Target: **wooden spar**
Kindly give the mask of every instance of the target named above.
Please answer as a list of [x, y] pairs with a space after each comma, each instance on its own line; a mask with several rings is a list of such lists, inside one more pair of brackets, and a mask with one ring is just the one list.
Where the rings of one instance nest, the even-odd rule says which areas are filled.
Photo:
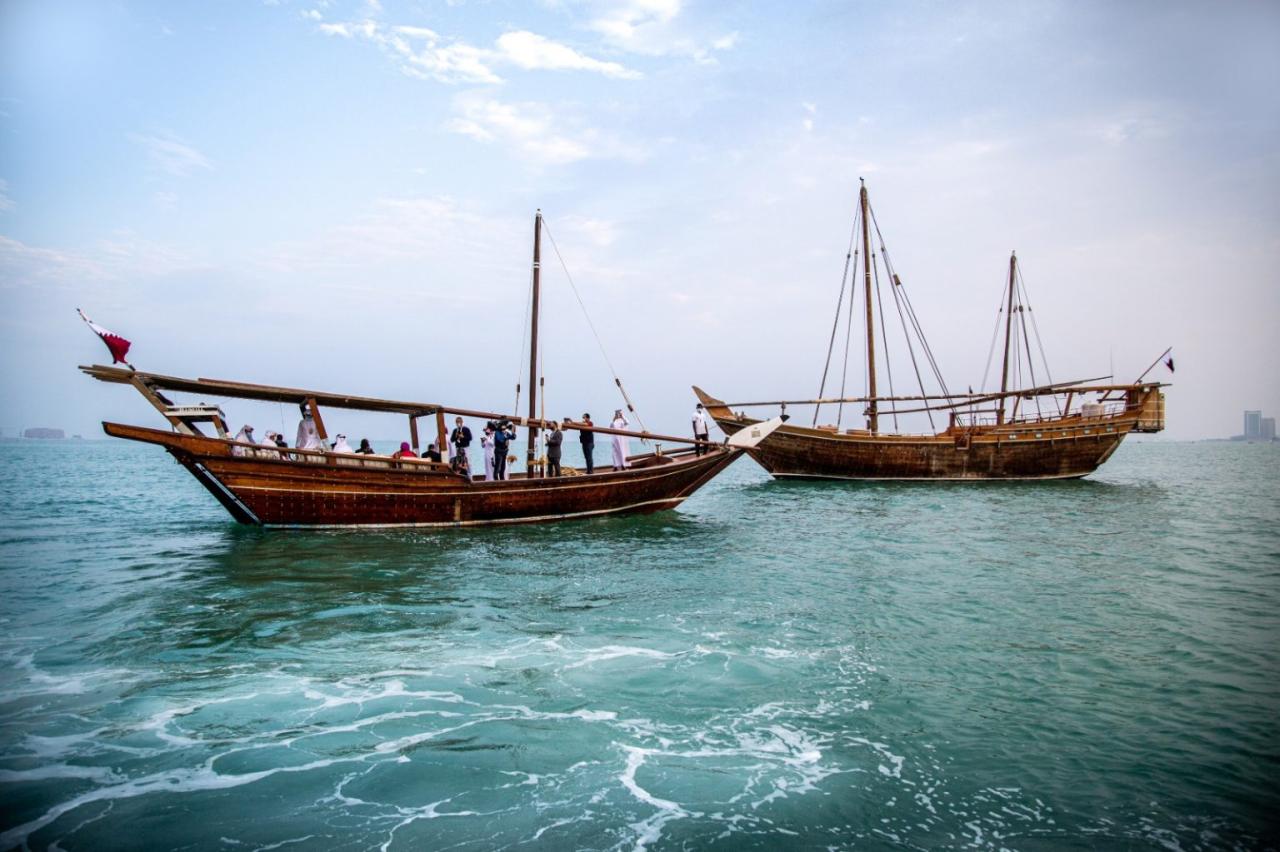
[[[1009, 354], [1012, 323], [1012, 317], [1016, 275], [1016, 252], [1012, 252], [1010, 260], [1007, 312], [1006, 317], [1006, 332], [1002, 370], [1001, 393], [1006, 393], [1008, 389]], [[1003, 403], [997, 413], [997, 424], [1004, 423], [1004, 408]]]
[[878, 424], [874, 332], [874, 323], [872, 293], [872, 277], [869, 235], [869, 202], [865, 182], [860, 178], [861, 183], [860, 196], [862, 223], [866, 311], [867, 357], [869, 404], [867, 411], [869, 431], [875, 435], [878, 430]]
[[[163, 412], [164, 403], [152, 389], [157, 388], [210, 396], [303, 404], [312, 399], [319, 405], [350, 410], [404, 414], [411, 417], [422, 417], [440, 412], [471, 418], [491, 420], [512, 420], [522, 426], [536, 425], [546, 429], [547, 423], [537, 418], [530, 421], [518, 415], [462, 408], [431, 403], [388, 400], [221, 380], [191, 379], [132, 371], [115, 367], [93, 365], [80, 367], [81, 371], [100, 381], [134, 385], [135, 378], [145, 384], [138, 390]], [[691, 445], [700, 444], [715, 446], [715, 442], [702, 442], [685, 437], [599, 426], [588, 427], [569, 420], [562, 428]]]
[[1171, 352], [1173, 347], [1169, 347], [1139, 376], [1135, 383], [1140, 383], [1152, 369], [1153, 369]]
[[[1060, 382], [1023, 389], [1014, 389], [1002, 394], [993, 392], [883, 397], [878, 398], [879, 401], [920, 401], [962, 399], [967, 405], [969, 400], [992, 399], [1005, 396], [1032, 394], [1047, 395], [1060, 389], [1073, 388], [1079, 391], [1081, 386], [1088, 382], [1100, 381], [1110, 376]], [[871, 397], [860, 396], [854, 397], [805, 399], [799, 400], [781, 400], [716, 403], [727, 407], [758, 407], [788, 405], [823, 405], [841, 403], [871, 402]], [[1126, 389], [1134, 385], [1091, 385], [1085, 389]]]
[[135, 376], [152, 388], [206, 395], [277, 402], [290, 402], [298, 406], [312, 399], [322, 407], [422, 416], [430, 414], [442, 406], [433, 403], [397, 401], [309, 390], [205, 378], [190, 379], [143, 372], [132, 372], [122, 368], [94, 365], [79, 367], [84, 373], [105, 382], [131, 384]]
[[414, 453], [418, 453], [419, 443], [419, 437], [417, 425], [417, 416], [409, 415], [410, 439], [411, 448]]
[[436, 449], [441, 455], [442, 459], [447, 458], [446, 445], [447, 447], [447, 432], [444, 414], [443, 410], [437, 410], [436, 415], [437, 437]]
[[[537, 362], [540, 290], [540, 238], [542, 215], [540, 209], [536, 212], [534, 231], [532, 275], [530, 356], [529, 379], [529, 423], [537, 420]], [[537, 426], [530, 426], [528, 433], [526, 468], [528, 477], [534, 477], [537, 442]]]

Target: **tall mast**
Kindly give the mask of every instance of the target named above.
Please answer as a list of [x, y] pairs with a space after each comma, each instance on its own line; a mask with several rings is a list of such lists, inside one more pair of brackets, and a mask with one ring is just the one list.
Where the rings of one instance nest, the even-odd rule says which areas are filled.
[[[531, 424], [537, 419], [537, 372], [540, 283], [540, 236], [542, 216], [538, 208], [535, 219], [533, 247], [530, 352], [529, 379], [529, 420]], [[535, 425], [529, 425], [528, 434], [526, 468], [528, 477], [532, 478], [535, 464], [538, 429]]]
[[867, 410], [869, 431], [873, 434], [878, 433], [878, 425], [875, 356], [872, 275], [869, 235], [869, 202], [865, 182], [860, 178], [861, 185], [860, 195], [865, 285], [868, 384], [870, 401]]
[[[1002, 396], [1008, 389], [1009, 360], [1012, 324], [1012, 315], [1014, 308], [1016, 273], [1016, 252], [1012, 252], [1010, 260], [1006, 318], [1006, 332], [1002, 372], [1001, 391]], [[997, 412], [997, 423], [1004, 423], [1006, 399], [1003, 395], [999, 401], [999, 406]]]

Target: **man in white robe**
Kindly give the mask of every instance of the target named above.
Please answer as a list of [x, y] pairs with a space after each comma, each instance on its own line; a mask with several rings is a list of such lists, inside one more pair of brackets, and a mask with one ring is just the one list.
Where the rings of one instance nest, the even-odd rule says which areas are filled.
[[[322, 451], [326, 449], [319, 436], [316, 424], [309, 407], [303, 405], [302, 410], [302, 419], [299, 424], [295, 444], [296, 448], [306, 450], [318, 450]], [[299, 455], [298, 460], [316, 463], [323, 461], [322, 457], [311, 455]]]
[[[255, 443], [252, 426], [248, 425], [244, 425], [241, 430], [237, 433], [233, 440], [238, 443]], [[236, 456], [244, 456], [250, 453], [247, 447], [240, 446], [232, 446], [232, 454]]]
[[494, 468], [495, 460], [494, 449], [495, 445], [494, 434], [494, 429], [490, 426], [486, 426], [482, 436], [481, 443], [484, 454], [484, 472], [486, 481], [492, 481], [494, 476]]
[[264, 458], [281, 458], [275, 440], [276, 432], [268, 430], [258, 444], [265, 449], [256, 450], [256, 456]]
[[[613, 466], [615, 470], [623, 470], [629, 467], [627, 460], [627, 436], [613, 435], [612, 441]], [[615, 416], [611, 424], [613, 429], [625, 429], [630, 425], [620, 409], [615, 411]]]
[[336, 436], [335, 444], [332, 449], [336, 453], [341, 453], [354, 454], [353, 448], [351, 448], [345, 435], [340, 434]]

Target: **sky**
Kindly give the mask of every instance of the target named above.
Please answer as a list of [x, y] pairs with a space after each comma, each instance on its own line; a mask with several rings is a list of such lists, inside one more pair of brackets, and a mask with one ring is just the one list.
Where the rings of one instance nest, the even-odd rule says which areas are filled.
[[[861, 178], [865, 178], [882, 236], [950, 388], [981, 387], [1011, 250], [1016, 250], [1053, 379], [1134, 378], [1171, 345], [1177, 373], [1165, 372], [1170, 440], [1237, 435], [1244, 408], [1280, 415], [1280, 382], [1275, 377], [1280, 287], [1280, 5], [1272, 2], [699, 2], [676, 0], [547, 0], [543, 2], [227, 1], [214, 3], [0, 0], [0, 375], [0, 427], [6, 436], [35, 425], [98, 437], [102, 419], [163, 425], [136, 392], [84, 378], [75, 366], [110, 359], [74, 309], [134, 342], [130, 360], [140, 369], [511, 411], [524, 362], [533, 217], [539, 208], [607, 356], [606, 361], [550, 243], [544, 241], [543, 362], [547, 416], [608, 415], [621, 401], [611, 377], [617, 371], [649, 430], [686, 433], [694, 383], [727, 400], [806, 398], [818, 393]], [[237, 401], [224, 406], [232, 423], [293, 431], [297, 412]], [[406, 425], [343, 412], [327, 420], [331, 432], [399, 438]], [[888, 334], [898, 393], [916, 393], [904, 351]], [[865, 363], [855, 336], [848, 392], [862, 392]]]

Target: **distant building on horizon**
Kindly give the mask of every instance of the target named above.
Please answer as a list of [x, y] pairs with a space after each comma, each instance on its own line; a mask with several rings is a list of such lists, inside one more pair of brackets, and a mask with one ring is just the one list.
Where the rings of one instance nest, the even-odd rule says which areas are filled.
[[58, 440], [65, 439], [65, 433], [62, 429], [43, 427], [26, 428], [23, 433], [23, 438], [34, 439], [53, 439]]
[[1263, 441], [1272, 442], [1276, 441], [1276, 417], [1263, 417], [1261, 410], [1245, 410], [1244, 415], [1244, 433], [1233, 437], [1229, 440], [1236, 441]]
[[1256, 440], [1260, 438], [1261, 434], [1261, 419], [1262, 412], [1259, 410], [1246, 410], [1244, 413], [1244, 427], [1243, 436], [1245, 440]]

